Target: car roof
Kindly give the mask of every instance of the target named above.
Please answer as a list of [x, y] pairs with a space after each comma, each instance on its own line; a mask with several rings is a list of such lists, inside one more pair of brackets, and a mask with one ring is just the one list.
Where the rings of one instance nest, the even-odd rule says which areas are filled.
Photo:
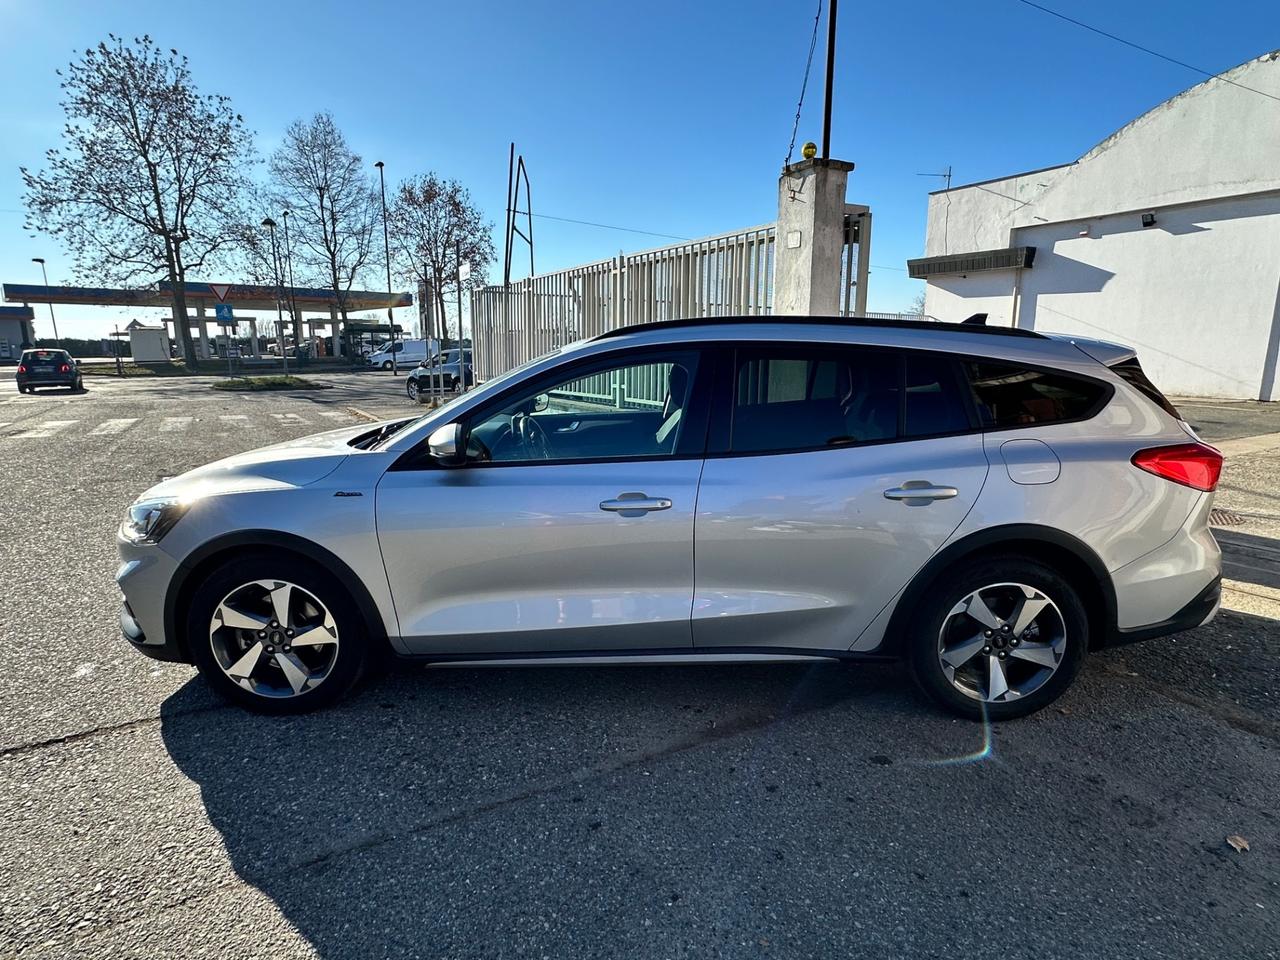
[[1099, 361], [1072, 338], [1056, 337], [1033, 331], [1006, 327], [926, 321], [833, 317], [773, 316], [765, 317], [735, 317], [671, 320], [620, 327], [574, 345], [589, 352], [626, 345], [714, 342], [813, 342], [933, 350], [970, 356], [1077, 369], [1082, 372], [1095, 372]]

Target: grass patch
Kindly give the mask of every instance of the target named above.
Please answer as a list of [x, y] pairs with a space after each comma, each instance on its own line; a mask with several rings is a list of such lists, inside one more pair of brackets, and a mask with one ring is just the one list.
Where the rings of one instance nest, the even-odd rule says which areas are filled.
[[136, 362], [125, 360], [118, 371], [115, 362], [82, 363], [80, 367], [81, 374], [85, 377], [169, 377], [193, 375], [196, 371], [191, 371], [180, 361]]
[[233, 391], [311, 390], [329, 389], [332, 385], [319, 383], [299, 377], [279, 374], [247, 377], [239, 377], [220, 380], [211, 384], [213, 389]]

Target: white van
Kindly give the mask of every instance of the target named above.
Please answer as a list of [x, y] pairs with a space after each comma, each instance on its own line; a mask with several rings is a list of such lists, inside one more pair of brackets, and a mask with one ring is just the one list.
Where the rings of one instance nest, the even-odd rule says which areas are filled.
[[407, 339], [386, 343], [368, 356], [367, 360], [371, 365], [387, 370], [392, 369], [393, 360], [398, 367], [414, 367], [427, 358], [430, 349], [434, 344], [426, 339]]

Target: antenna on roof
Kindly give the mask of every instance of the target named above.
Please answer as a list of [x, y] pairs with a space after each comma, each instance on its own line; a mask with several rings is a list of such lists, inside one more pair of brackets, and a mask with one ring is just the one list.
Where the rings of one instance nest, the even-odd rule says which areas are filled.
[[951, 188], [952, 174], [952, 168], [950, 163], [943, 172], [937, 173], [917, 173], [916, 176], [932, 177], [941, 178], [944, 182], [944, 190], [948, 190]]
[[976, 313], [961, 321], [961, 325], [976, 325], [985, 326], [988, 318], [988, 313]]

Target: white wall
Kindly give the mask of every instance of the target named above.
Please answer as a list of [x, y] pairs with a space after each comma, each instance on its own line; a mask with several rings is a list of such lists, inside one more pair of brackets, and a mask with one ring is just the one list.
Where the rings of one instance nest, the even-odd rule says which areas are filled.
[[[1276, 359], [1280, 348], [1280, 163], [1280, 113], [1274, 100], [1220, 81], [1206, 81], [1150, 111], [1071, 164], [931, 195], [926, 250], [930, 257], [1029, 244], [1038, 248], [1033, 268], [931, 279], [926, 296], [926, 312], [942, 320], [958, 320], [980, 310], [990, 313], [990, 322], [1120, 341], [1137, 347], [1145, 369], [1164, 391], [1176, 394], [1280, 399]], [[1271, 53], [1227, 73], [1236, 82], [1280, 97], [1280, 53]], [[1140, 220], [1144, 211], [1155, 211], [1157, 225], [1143, 229]]]

